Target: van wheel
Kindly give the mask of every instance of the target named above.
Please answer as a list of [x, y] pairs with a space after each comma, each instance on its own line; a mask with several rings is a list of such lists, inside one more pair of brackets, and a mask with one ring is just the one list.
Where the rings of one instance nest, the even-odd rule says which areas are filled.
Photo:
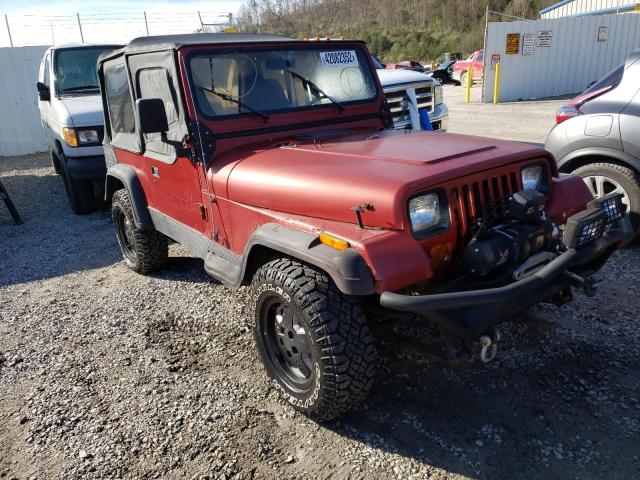
[[140, 274], [146, 274], [165, 268], [168, 262], [168, 238], [154, 229], [143, 229], [136, 227], [131, 202], [127, 190], [117, 190], [113, 196], [111, 209], [116, 235], [124, 260], [128, 267]]
[[468, 73], [466, 72], [465, 72], [461, 74], [460, 81], [460, 85], [466, 88], [467, 86], [468, 77]]
[[584, 180], [592, 194], [598, 198], [614, 192], [623, 194], [623, 202], [627, 207], [633, 227], [637, 233], [640, 229], [640, 176], [634, 171], [626, 167], [616, 164], [615, 163], [593, 163], [582, 166], [573, 171], [572, 173], [579, 176]]
[[253, 277], [251, 291], [255, 316], [254, 335], [258, 352], [268, 375], [284, 399], [296, 409], [318, 421], [330, 420], [356, 407], [366, 397], [373, 383], [377, 356], [365, 317], [355, 299], [341, 293], [325, 273], [289, 258], [282, 258], [270, 262], [261, 267]]
[[61, 168], [60, 166], [60, 162], [55, 150], [51, 149], [50, 152], [50, 156], [51, 164], [54, 170], [54, 171], [57, 175], [61, 175], [63, 173]]
[[86, 214], [92, 212], [95, 208], [93, 184], [87, 181], [79, 181], [72, 178], [69, 173], [63, 159], [61, 159], [62, 176], [65, 188], [70, 204], [72, 211], [77, 214]]

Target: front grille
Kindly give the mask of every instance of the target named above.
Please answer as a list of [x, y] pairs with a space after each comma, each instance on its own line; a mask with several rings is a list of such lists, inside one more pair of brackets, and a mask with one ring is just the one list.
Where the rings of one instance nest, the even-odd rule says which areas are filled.
[[471, 236], [479, 221], [485, 218], [489, 221], [494, 221], [506, 216], [506, 202], [509, 196], [521, 190], [521, 181], [518, 169], [510, 168], [506, 171], [495, 172], [497, 175], [478, 180], [465, 182], [464, 178], [450, 189], [451, 206], [458, 228], [458, 235], [465, 239]]
[[411, 128], [411, 117], [410, 113], [411, 103], [410, 97], [407, 92], [412, 89], [415, 93], [417, 104], [415, 108], [419, 110], [425, 107], [430, 114], [434, 108], [434, 98], [433, 85], [429, 83], [425, 84], [412, 84], [395, 87], [391, 87], [385, 90], [386, 101], [393, 120], [393, 129]]

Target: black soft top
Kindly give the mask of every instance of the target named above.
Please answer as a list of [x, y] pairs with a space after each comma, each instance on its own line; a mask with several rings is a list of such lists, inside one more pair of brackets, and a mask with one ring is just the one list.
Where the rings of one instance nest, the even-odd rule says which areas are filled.
[[188, 45], [227, 44], [273, 42], [290, 42], [295, 40], [288, 37], [278, 35], [256, 34], [216, 33], [195, 33], [191, 34], [167, 35], [138, 37], [132, 40], [122, 48], [104, 54], [100, 56], [99, 61], [103, 61], [111, 57], [115, 57], [124, 53], [136, 53], [148, 51], [175, 50]]
[[[149, 36], [135, 38], [122, 48], [101, 54], [97, 63], [101, 63], [107, 59], [117, 57], [124, 54], [158, 51], [177, 50], [182, 47], [193, 45], [225, 44], [279, 42], [295, 42], [299, 40], [279, 35], [259, 34], [219, 33], [194, 33], [190, 34]], [[339, 43], [335, 39], [325, 43]], [[362, 43], [362, 41], [354, 40], [349, 41], [354, 42]]]

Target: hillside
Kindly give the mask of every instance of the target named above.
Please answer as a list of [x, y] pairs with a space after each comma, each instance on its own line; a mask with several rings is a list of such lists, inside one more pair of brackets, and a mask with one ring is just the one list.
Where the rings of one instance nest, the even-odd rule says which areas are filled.
[[[425, 61], [435, 60], [444, 52], [460, 52], [466, 54], [482, 47], [485, 18], [486, 1], [476, 0], [250, 0], [240, 8], [238, 19], [240, 30], [247, 32], [277, 33], [298, 38], [321, 36], [357, 38], [366, 40], [372, 52], [388, 62], [410, 59]], [[539, 10], [553, 3], [553, 0], [493, 0], [488, 3], [491, 10], [522, 18], [536, 18]], [[492, 15], [490, 21], [509, 20], [504, 17]]]

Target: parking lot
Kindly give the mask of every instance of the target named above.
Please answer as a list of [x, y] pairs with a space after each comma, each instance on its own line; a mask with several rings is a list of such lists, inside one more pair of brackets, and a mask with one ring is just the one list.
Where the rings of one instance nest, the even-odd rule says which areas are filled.
[[481, 86], [475, 84], [472, 90], [471, 103], [467, 104], [465, 100], [466, 94], [465, 88], [460, 86], [444, 85], [445, 98], [450, 110], [450, 132], [461, 133], [511, 140], [543, 144], [547, 133], [555, 123], [555, 114], [558, 108], [565, 103], [566, 99], [558, 99], [504, 103], [496, 105], [481, 102]]
[[[148, 278], [126, 269], [117, 246], [108, 211], [81, 216], [71, 214], [60, 178], [54, 174], [46, 153], [23, 157], [0, 158], [0, 175], [25, 220], [25, 225], [13, 226], [3, 208], [0, 213], [0, 477], [13, 478], [383, 478], [637, 478], [640, 473], [640, 336], [637, 306], [640, 299], [640, 250], [635, 246], [616, 253], [601, 275], [607, 282], [595, 298], [578, 297], [568, 306], [540, 305], [502, 328], [504, 335], [496, 361], [453, 371], [387, 344], [380, 345], [381, 361], [376, 385], [364, 408], [327, 425], [317, 425], [281, 403], [274, 388], [268, 382], [254, 350], [246, 291], [231, 291], [203, 273], [202, 262], [177, 245], [171, 245], [171, 269]], [[474, 103], [465, 105], [462, 87], [445, 87], [452, 131], [542, 144], [561, 100], [494, 105], [476, 103], [481, 88], [474, 87]]]

